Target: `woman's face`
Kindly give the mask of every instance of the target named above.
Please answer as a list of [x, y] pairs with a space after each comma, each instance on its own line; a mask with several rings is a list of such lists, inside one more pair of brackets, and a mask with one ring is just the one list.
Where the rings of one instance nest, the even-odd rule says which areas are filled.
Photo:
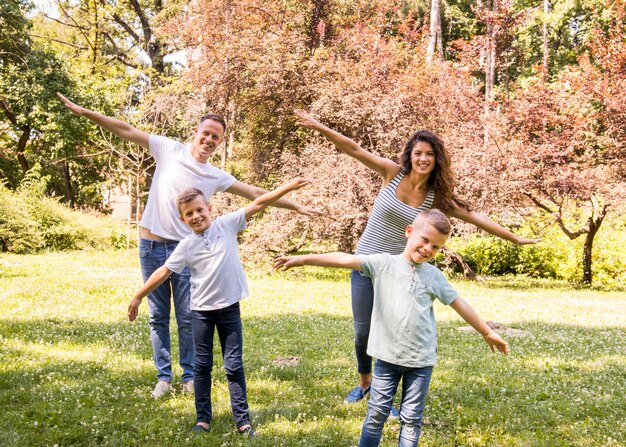
[[422, 141], [418, 141], [413, 147], [411, 154], [411, 170], [419, 174], [428, 175], [433, 171], [436, 165], [436, 158], [434, 150], [429, 142]]

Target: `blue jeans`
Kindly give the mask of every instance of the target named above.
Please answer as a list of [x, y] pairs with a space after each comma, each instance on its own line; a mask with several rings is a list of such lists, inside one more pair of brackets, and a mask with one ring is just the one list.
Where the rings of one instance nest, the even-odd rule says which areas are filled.
[[355, 336], [355, 349], [359, 374], [369, 374], [372, 370], [372, 357], [367, 354], [367, 346], [370, 329], [374, 295], [373, 286], [371, 278], [362, 275], [357, 271], [353, 270], [351, 274], [351, 284], [352, 306]]
[[382, 434], [383, 425], [389, 415], [393, 399], [400, 381], [402, 378], [402, 397], [400, 415], [401, 426], [398, 447], [417, 447], [421, 431], [422, 415], [432, 373], [433, 367], [413, 368], [396, 365], [377, 359], [375, 365], [371, 388], [367, 414], [363, 424], [359, 447], [373, 447], [379, 445]]
[[245, 378], [242, 355], [243, 347], [242, 327], [239, 302], [222, 309], [210, 311], [192, 311], [192, 321], [193, 333], [196, 351], [196, 360], [194, 368], [194, 387], [197, 422], [211, 422], [212, 418], [211, 391], [211, 375], [213, 364], [213, 341], [215, 329], [218, 333], [228, 385], [232, 410], [237, 428], [250, 424]]
[[[179, 352], [179, 363], [183, 370], [182, 381], [193, 380], [194, 351], [191, 324], [190, 295], [190, 276], [189, 269], [185, 268], [181, 274], [173, 273], [170, 278], [149, 294], [147, 298], [149, 313], [150, 334], [158, 380], [172, 381], [171, 358], [170, 325], [171, 302], [173, 298], [178, 330]], [[160, 242], [141, 238], [139, 247], [140, 262], [144, 283], [155, 270], [162, 266], [178, 245], [177, 241]]]

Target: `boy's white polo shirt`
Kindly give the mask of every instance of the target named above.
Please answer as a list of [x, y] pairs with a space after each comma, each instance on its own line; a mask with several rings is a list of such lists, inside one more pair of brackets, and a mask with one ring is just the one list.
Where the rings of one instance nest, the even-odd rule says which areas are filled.
[[156, 235], [167, 239], [180, 241], [191, 234], [191, 230], [180, 220], [176, 202], [179, 194], [184, 190], [190, 188], [196, 188], [202, 191], [208, 199], [217, 192], [224, 191], [234, 184], [236, 180], [233, 176], [215, 167], [209, 163], [200, 163], [191, 155], [191, 147], [170, 138], [154, 135], [149, 135], [149, 141], [150, 151], [156, 162], [156, 167], [152, 180], [147, 202], [140, 225]]
[[191, 309], [203, 311], [216, 310], [227, 307], [241, 300], [249, 295], [248, 285], [238, 252], [237, 233], [245, 229], [247, 223], [244, 210], [240, 210], [218, 217], [202, 235], [192, 234], [180, 242], [170, 257], [166, 260], [165, 265], [171, 271], [179, 273], [188, 265], [191, 275]]

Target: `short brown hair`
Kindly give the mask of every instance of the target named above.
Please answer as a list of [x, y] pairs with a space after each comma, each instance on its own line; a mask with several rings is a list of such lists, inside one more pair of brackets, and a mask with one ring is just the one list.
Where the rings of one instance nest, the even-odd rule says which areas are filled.
[[432, 225], [436, 230], [445, 235], [449, 236], [452, 231], [452, 227], [450, 221], [444, 213], [438, 209], [431, 209], [423, 211], [417, 215], [413, 222], [414, 226], [423, 222], [426, 222]]
[[212, 120], [218, 123], [223, 127], [223, 131], [225, 132], [226, 130], [226, 123], [223, 117], [219, 115], [211, 113], [207, 113], [200, 118], [199, 123], [200, 124], [205, 121], [208, 120]]
[[200, 190], [196, 188], [190, 188], [182, 191], [179, 195], [177, 199], [177, 206], [178, 210], [181, 215], [181, 207], [182, 205], [190, 202], [200, 196], [204, 199], [205, 202], [208, 202], [204, 193]]

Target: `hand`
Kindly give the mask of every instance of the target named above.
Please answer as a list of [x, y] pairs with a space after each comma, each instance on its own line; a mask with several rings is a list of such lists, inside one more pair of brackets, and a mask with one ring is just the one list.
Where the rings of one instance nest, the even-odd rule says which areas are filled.
[[533, 239], [518, 236], [515, 242], [516, 245], [526, 245], [535, 244], [541, 241], [541, 238]]
[[77, 115], [81, 115], [84, 108], [72, 102], [59, 92], [56, 92], [57, 97], [63, 102], [64, 106], [70, 110], [73, 113]]
[[301, 126], [308, 129], [318, 130], [322, 125], [309, 114], [299, 109], [295, 109], [294, 112], [297, 118], [297, 123]]
[[300, 257], [296, 256], [297, 257], [289, 256], [280, 256], [275, 259], [273, 263], [273, 268], [279, 270], [287, 270], [291, 268], [304, 265]]
[[286, 186], [290, 191], [296, 190], [301, 188], [310, 184], [310, 182], [304, 178], [298, 177], [288, 183]]
[[141, 303], [142, 299], [140, 298], [133, 298], [130, 303], [128, 307], [128, 317], [129, 321], [133, 321], [137, 318], [138, 314], [138, 308]]
[[299, 214], [310, 217], [321, 216], [325, 215], [325, 212], [314, 208], [302, 205], [297, 205], [295, 209], [295, 211]]
[[483, 336], [485, 340], [489, 346], [492, 352], [495, 352], [495, 349], [497, 349], [505, 355], [509, 354], [509, 344], [505, 341], [494, 331], [490, 331], [489, 333]]

